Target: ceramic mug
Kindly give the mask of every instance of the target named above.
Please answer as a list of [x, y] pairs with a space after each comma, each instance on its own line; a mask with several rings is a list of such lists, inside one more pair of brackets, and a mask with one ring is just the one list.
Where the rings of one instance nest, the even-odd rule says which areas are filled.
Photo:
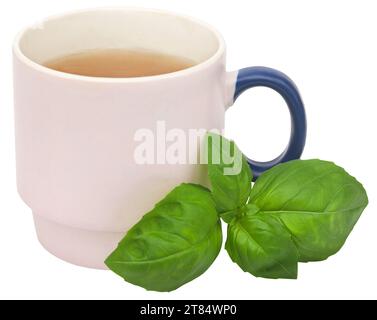
[[[245, 89], [262, 85], [274, 89], [286, 100], [291, 116], [291, 136], [287, 148], [278, 158], [264, 163], [248, 160], [255, 176], [278, 163], [300, 157], [305, 143], [306, 131], [305, 111], [298, 90], [291, 80], [281, 72], [266, 67], [252, 67], [233, 72], [225, 72], [225, 44], [220, 34], [210, 26], [194, 19], [170, 13], [144, 9], [117, 8], [88, 10], [53, 17], [25, 30], [17, 37], [14, 47], [14, 72], [17, 180], [19, 194], [33, 212], [37, 236], [44, 247], [59, 258], [75, 264], [95, 268], [105, 268], [104, 260], [132, 225], [172, 188], [182, 182], [206, 183], [206, 175], [199, 165], [188, 164], [184, 165], [137, 165], [134, 159], [135, 133], [140, 127], [154, 130], [157, 121], [164, 120], [167, 126], [184, 130], [223, 128], [225, 111]], [[197, 65], [181, 71], [160, 75], [135, 78], [105, 78], [81, 76], [55, 71], [43, 66], [46, 61], [72, 53], [101, 48], [141, 48], [192, 59]]]

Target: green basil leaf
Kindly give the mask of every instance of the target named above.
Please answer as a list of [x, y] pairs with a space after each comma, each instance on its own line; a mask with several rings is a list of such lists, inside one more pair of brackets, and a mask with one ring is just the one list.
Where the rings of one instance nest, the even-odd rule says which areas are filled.
[[[245, 158], [234, 142], [230, 141], [219, 135], [213, 133], [209, 133], [206, 138], [208, 153], [208, 173], [212, 188], [212, 192], [216, 205], [217, 209], [220, 214], [226, 213], [228, 223], [230, 221], [229, 214], [246, 204], [250, 194], [251, 188], [252, 174], [248, 164]], [[234, 217], [235, 213], [230, 215]]]
[[277, 279], [278, 278], [297, 279], [298, 252], [289, 232], [279, 220], [273, 216], [258, 213], [256, 214], [254, 208], [250, 214], [246, 214], [241, 217], [234, 219], [228, 226], [228, 233], [225, 247], [229, 254], [233, 262], [237, 263], [243, 271], [248, 272], [258, 277]]
[[109, 256], [105, 262], [110, 269], [130, 283], [155, 291], [171, 291], [194, 279], [206, 271], [218, 255], [222, 242], [221, 223], [218, 217], [213, 199], [208, 189], [197, 185], [189, 184], [182, 184], [174, 189], [135, 225], [131, 228], [113, 253]]
[[273, 215], [279, 218], [291, 233], [299, 251], [299, 259], [303, 262], [323, 260], [336, 253], [342, 247], [368, 202], [367, 194], [362, 185], [342, 168], [330, 162], [318, 160], [294, 160], [274, 167], [261, 175], [255, 184], [250, 195], [250, 202], [257, 206], [265, 214]]

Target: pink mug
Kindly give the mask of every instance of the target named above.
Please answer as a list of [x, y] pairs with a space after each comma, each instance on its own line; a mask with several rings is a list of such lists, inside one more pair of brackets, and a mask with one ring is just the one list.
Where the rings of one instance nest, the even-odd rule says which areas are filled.
[[[305, 141], [306, 126], [304, 107], [295, 85], [283, 74], [270, 68], [256, 67], [227, 73], [225, 69], [225, 44], [220, 34], [210, 26], [191, 18], [154, 10], [117, 8], [90, 10], [52, 17], [37, 25], [26, 29], [17, 37], [14, 47], [14, 70], [17, 178], [18, 191], [24, 201], [32, 210], [38, 237], [43, 246], [57, 257], [75, 264], [95, 268], [105, 268], [104, 260], [132, 225], [171, 189], [181, 182], [206, 183], [206, 173], [200, 165], [190, 163], [171, 165], [158, 163], [145, 165], [135, 164], [134, 153], [136, 145], [134, 134], [140, 127], [154, 130], [159, 120], [164, 120], [168, 128], [179, 128], [186, 132], [192, 129], [223, 129], [225, 111], [245, 89], [257, 86], [267, 86], [279, 92], [285, 99], [291, 113], [292, 133], [287, 149], [277, 159], [264, 163], [248, 160], [256, 176], [277, 163], [300, 157]], [[46, 61], [69, 54], [99, 48], [141, 48], [188, 58], [195, 61], [197, 65], [181, 71], [154, 76], [134, 78], [97, 78], [59, 72], [43, 66]]]

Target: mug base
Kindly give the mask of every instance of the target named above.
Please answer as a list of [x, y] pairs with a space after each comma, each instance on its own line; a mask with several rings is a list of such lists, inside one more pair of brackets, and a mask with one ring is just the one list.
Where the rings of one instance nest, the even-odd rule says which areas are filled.
[[33, 212], [34, 221], [37, 235], [39, 241], [46, 250], [55, 256], [65, 261], [75, 265], [96, 269], [108, 270], [104, 262], [107, 257], [115, 248], [125, 233], [93, 231], [76, 228], [60, 224], [44, 218], [37, 213]]

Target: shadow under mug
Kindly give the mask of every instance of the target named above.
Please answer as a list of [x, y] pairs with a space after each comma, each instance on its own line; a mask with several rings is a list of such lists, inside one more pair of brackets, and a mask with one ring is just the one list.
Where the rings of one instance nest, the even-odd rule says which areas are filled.
[[[225, 44], [220, 34], [210, 26], [191, 18], [154, 10], [117, 8], [119, 9], [97, 9], [56, 16], [21, 32], [14, 43], [14, 71], [17, 179], [18, 190], [25, 203], [32, 209], [38, 238], [46, 249], [62, 259], [78, 265], [105, 269], [104, 260], [131, 226], [171, 189], [182, 182], [207, 183], [206, 174], [199, 165], [171, 165], [165, 164], [139, 165], [134, 162], [135, 132], [141, 128], [155, 130], [156, 122], [164, 120], [168, 128], [180, 128], [186, 132], [191, 129], [223, 129], [225, 111], [244, 90], [258, 86], [265, 86], [277, 91], [286, 100], [291, 116], [291, 134], [287, 149], [277, 158], [268, 162], [248, 161], [256, 177], [275, 164], [300, 157], [305, 143], [306, 129], [305, 111], [298, 90], [290, 79], [281, 72], [266, 67], [253, 67], [231, 72], [225, 71]], [[97, 48], [141, 48], [188, 58], [197, 62], [195, 66], [173, 73], [137, 78], [95, 78], [59, 72], [44, 67], [43, 63], [51, 59], [73, 53]]]

